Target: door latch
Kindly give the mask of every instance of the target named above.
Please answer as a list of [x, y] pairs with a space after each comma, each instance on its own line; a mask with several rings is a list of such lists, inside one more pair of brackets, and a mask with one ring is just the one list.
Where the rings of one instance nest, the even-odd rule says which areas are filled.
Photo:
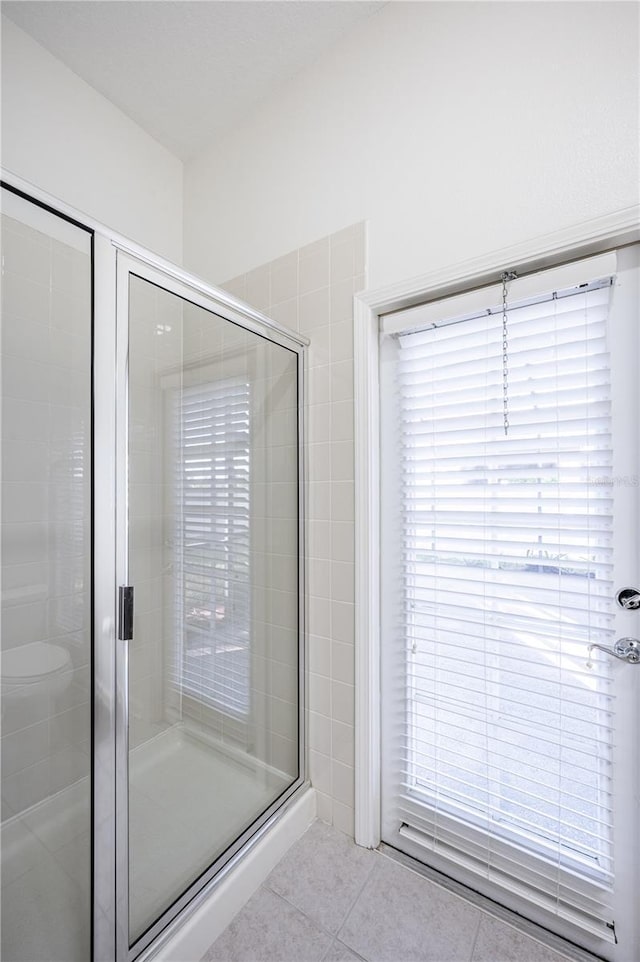
[[640, 608], [640, 592], [638, 589], [626, 587], [619, 590], [616, 594], [616, 601], [619, 606], [627, 610], [636, 610]]
[[119, 640], [127, 641], [131, 641], [133, 637], [134, 599], [134, 590], [133, 586], [119, 586], [118, 636]]

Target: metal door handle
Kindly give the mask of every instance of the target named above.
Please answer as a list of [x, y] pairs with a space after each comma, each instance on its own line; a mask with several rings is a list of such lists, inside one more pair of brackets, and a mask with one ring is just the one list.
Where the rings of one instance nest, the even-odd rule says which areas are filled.
[[119, 640], [130, 641], [133, 639], [134, 596], [134, 588], [131, 586], [120, 586], [119, 591], [119, 599], [118, 606], [119, 610], [118, 627], [118, 636]]
[[593, 649], [597, 649], [618, 659], [623, 660], [631, 664], [636, 664], [640, 663], [640, 641], [634, 638], [626, 637], [617, 640], [612, 647], [601, 645], [596, 643], [589, 645], [587, 667], [593, 668], [591, 656]]

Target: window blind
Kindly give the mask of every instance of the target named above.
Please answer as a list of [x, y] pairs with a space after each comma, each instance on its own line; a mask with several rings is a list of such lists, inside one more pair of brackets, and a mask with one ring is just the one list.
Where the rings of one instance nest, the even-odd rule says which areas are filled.
[[249, 711], [250, 565], [250, 386], [246, 381], [235, 379], [183, 388], [174, 395], [174, 428], [177, 455], [175, 493], [176, 542], [175, 561], [178, 568], [176, 610], [176, 649], [174, 684], [182, 691], [231, 715], [244, 716]]
[[393, 362], [383, 441], [383, 459], [393, 476], [383, 488], [383, 553], [390, 559], [383, 586], [384, 714], [388, 728], [383, 761], [383, 836], [394, 845], [406, 840], [458, 864], [473, 876], [514, 893], [603, 938], [614, 938], [609, 900], [612, 876], [611, 723], [613, 708], [608, 658], [587, 669], [588, 644], [612, 641], [612, 453], [606, 321], [611, 277], [510, 305], [508, 312], [509, 434], [503, 432], [503, 353], [500, 309], [386, 338]]

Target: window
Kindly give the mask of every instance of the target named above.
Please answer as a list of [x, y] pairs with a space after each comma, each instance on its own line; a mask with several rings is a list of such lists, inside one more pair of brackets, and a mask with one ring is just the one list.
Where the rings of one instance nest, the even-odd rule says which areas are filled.
[[[589, 643], [612, 643], [613, 558], [612, 449], [607, 321], [612, 277], [587, 275], [586, 282], [510, 301], [507, 357], [503, 352], [501, 308], [458, 314], [446, 301], [422, 311], [390, 316], [381, 341], [383, 448], [383, 694], [388, 733], [383, 754], [383, 836], [393, 842], [404, 836], [498, 885], [527, 893], [526, 898], [600, 935], [612, 924], [607, 899], [612, 877], [611, 741], [613, 701], [609, 660], [603, 659], [593, 671], [586, 666]], [[510, 428], [505, 435], [503, 401], [506, 374]]]
[[233, 379], [188, 387], [173, 394], [174, 426], [176, 434], [175, 543], [178, 572], [176, 685], [182, 691], [229, 715], [244, 717], [249, 712], [250, 642], [250, 386], [245, 380]]

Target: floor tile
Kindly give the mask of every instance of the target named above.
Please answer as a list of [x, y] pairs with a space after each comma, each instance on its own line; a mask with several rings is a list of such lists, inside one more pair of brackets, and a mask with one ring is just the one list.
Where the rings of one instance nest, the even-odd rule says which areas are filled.
[[203, 962], [321, 962], [331, 942], [331, 937], [296, 909], [269, 889], [260, 888], [203, 957]]
[[84, 834], [90, 830], [90, 783], [88, 778], [84, 778], [42, 803], [23, 816], [23, 821], [48, 849], [53, 852], [70, 842], [74, 838]]
[[0, 851], [2, 852], [1, 871], [2, 886], [6, 886], [31, 869], [37, 866], [42, 858], [48, 854], [48, 850], [42, 843], [29, 829], [18, 815], [2, 825], [0, 832]]
[[91, 833], [87, 833], [73, 839], [55, 852], [55, 858], [57, 862], [71, 879], [82, 888], [90, 888], [91, 882]]
[[275, 892], [285, 898], [311, 919], [332, 933], [337, 932], [379, 858], [377, 854], [357, 846], [349, 837], [317, 820], [290, 850], [264, 883]]
[[371, 875], [348, 918], [339, 932], [339, 939], [370, 962], [469, 962], [481, 915], [477, 909], [433, 883], [387, 858], [380, 855]]
[[16, 962], [85, 962], [90, 956], [90, 887], [82, 889], [73, 882], [57, 863], [54, 855], [47, 852], [41, 859], [37, 867], [31, 869], [11, 884], [2, 889], [2, 958]]
[[483, 913], [473, 954], [473, 962], [566, 962], [566, 957], [531, 938], [504, 922]]

